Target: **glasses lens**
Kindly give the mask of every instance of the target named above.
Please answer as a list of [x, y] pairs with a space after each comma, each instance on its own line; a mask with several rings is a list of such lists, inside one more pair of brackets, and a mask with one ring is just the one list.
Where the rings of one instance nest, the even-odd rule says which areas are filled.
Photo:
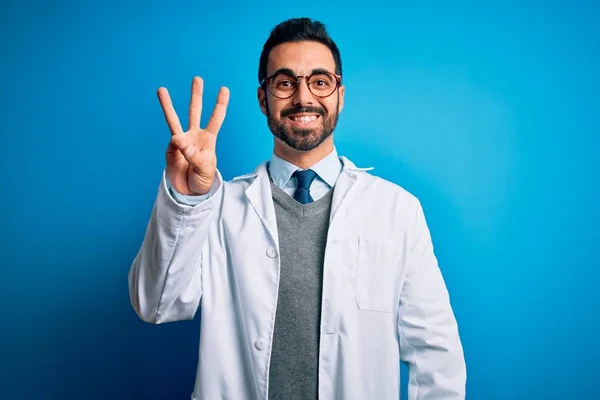
[[308, 81], [309, 87], [311, 91], [315, 96], [324, 97], [328, 96], [333, 93], [337, 86], [337, 81], [334, 75], [330, 73], [319, 73], [311, 76]]
[[[324, 72], [311, 75], [308, 79], [307, 85], [314, 96], [321, 97], [326, 97], [332, 94], [337, 87], [337, 81], [336, 76], [330, 73]], [[296, 77], [292, 75], [284, 73], [281, 73], [274, 76], [269, 83], [269, 89], [274, 96], [281, 98], [288, 98], [294, 95], [298, 86], [298, 81]]]
[[296, 90], [297, 85], [297, 81], [295, 77], [288, 74], [282, 73], [273, 77], [270, 82], [270, 90], [274, 96], [284, 98], [292, 96]]

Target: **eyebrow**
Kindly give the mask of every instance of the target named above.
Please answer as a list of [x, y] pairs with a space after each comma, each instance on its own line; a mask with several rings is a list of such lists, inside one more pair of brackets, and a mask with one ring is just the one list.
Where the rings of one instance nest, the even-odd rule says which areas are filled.
[[[291, 75], [295, 77], [297, 76], [295, 72], [292, 70], [288, 68], [279, 68], [270, 76], [274, 76], [282, 73]], [[312, 70], [310, 74], [329, 73], [333, 73], [328, 70], [324, 68], [317, 68]]]

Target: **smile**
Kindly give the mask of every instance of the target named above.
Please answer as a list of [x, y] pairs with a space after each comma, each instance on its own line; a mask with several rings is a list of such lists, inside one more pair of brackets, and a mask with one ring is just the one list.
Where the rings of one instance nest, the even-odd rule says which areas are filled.
[[297, 123], [306, 124], [310, 123], [316, 120], [319, 116], [317, 115], [298, 115], [294, 116], [289, 116], [288, 118], [293, 121]]

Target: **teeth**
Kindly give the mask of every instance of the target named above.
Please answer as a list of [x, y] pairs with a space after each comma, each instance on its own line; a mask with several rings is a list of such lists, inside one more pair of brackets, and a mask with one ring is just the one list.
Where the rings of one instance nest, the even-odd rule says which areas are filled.
[[294, 117], [293, 120], [297, 122], [306, 123], [308, 123], [313, 121], [318, 117], [313, 115], [314, 116], [308, 116]]

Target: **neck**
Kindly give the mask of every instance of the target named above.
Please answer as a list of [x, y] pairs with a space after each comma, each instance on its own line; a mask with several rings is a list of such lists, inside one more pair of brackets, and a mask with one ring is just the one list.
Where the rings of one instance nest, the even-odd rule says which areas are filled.
[[307, 169], [314, 165], [329, 155], [334, 150], [332, 138], [331, 136], [317, 147], [312, 150], [303, 152], [304, 151], [299, 151], [290, 147], [275, 137], [275, 142], [274, 151], [277, 156], [293, 164], [302, 169]]

